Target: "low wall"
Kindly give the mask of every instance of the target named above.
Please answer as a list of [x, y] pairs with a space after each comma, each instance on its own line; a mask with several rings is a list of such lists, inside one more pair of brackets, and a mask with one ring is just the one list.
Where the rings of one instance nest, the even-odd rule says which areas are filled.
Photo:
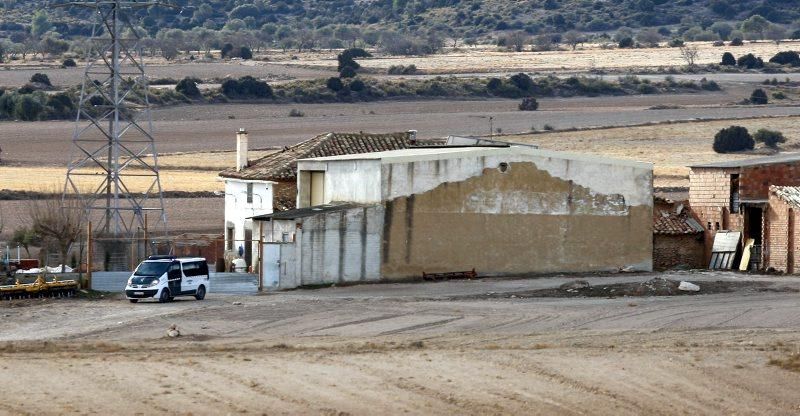
[[[258, 285], [258, 280], [257, 275], [240, 273], [214, 273], [212, 272], [210, 276], [210, 286], [208, 293], [213, 294], [217, 293], [224, 294], [252, 294], [257, 293]], [[132, 272], [94, 272], [92, 279], [92, 290], [111, 292], [123, 292], [127, 281]]]

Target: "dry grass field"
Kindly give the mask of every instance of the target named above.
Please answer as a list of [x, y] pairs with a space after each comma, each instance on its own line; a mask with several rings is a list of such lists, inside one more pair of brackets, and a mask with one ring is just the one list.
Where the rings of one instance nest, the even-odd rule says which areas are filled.
[[[357, 61], [364, 67], [384, 73], [391, 65], [414, 65], [420, 70], [429, 74], [485, 73], [514, 71], [537, 72], [583, 72], [591, 70], [631, 70], [671, 66], [678, 67], [685, 66], [686, 62], [682, 59], [679, 49], [666, 47], [633, 49], [604, 49], [598, 44], [588, 44], [574, 51], [566, 50], [539, 52], [516, 52], [499, 51], [495, 48], [462, 48], [431, 56], [415, 57], [394, 57], [378, 56]], [[767, 60], [778, 52], [798, 49], [800, 42], [795, 41], [778, 44], [764, 41], [736, 47], [715, 47], [709, 42], [690, 42], [689, 45], [697, 47], [699, 52], [696, 63], [701, 64], [720, 63], [722, 52], [729, 51], [737, 56], [752, 53]], [[335, 55], [322, 53], [316, 57], [312, 54], [301, 54], [298, 60], [290, 60], [274, 62], [291, 67], [301, 66], [327, 69], [336, 67]]]

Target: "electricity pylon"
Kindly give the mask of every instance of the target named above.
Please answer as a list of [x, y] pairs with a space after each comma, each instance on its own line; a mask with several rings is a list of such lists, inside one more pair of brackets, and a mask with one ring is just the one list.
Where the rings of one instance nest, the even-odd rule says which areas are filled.
[[97, 18], [92, 30], [92, 48], [84, 74], [74, 133], [72, 139], [72, 158], [68, 164], [63, 197], [77, 197], [82, 198], [88, 220], [95, 222], [99, 233], [122, 238], [131, 236], [140, 229], [146, 229], [145, 213], [153, 212], [151, 230], [162, 229], [166, 235], [166, 218], [148, 96], [148, 84], [142, 59], [139, 33], [132, 23], [133, 10], [156, 5], [172, 6], [161, 2], [124, 0], [89, 0], [60, 3], [59, 7], [82, 7], [91, 9]]

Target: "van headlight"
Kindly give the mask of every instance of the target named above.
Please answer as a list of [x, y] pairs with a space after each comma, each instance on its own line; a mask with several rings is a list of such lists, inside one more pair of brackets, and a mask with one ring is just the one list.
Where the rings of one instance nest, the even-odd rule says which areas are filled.
[[152, 286], [157, 286], [159, 283], [159, 279], [155, 279], [151, 281], [149, 286], [154, 287]]
[[132, 279], [134, 278], [130, 277], [127, 282], [127, 285], [130, 286], [132, 285]]

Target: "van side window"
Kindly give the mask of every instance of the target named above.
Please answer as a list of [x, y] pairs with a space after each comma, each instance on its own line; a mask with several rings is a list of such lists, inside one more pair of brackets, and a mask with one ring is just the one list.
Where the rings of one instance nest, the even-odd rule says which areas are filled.
[[207, 263], [202, 261], [196, 262], [189, 262], [183, 263], [183, 268], [184, 274], [188, 277], [208, 275], [208, 268]]

